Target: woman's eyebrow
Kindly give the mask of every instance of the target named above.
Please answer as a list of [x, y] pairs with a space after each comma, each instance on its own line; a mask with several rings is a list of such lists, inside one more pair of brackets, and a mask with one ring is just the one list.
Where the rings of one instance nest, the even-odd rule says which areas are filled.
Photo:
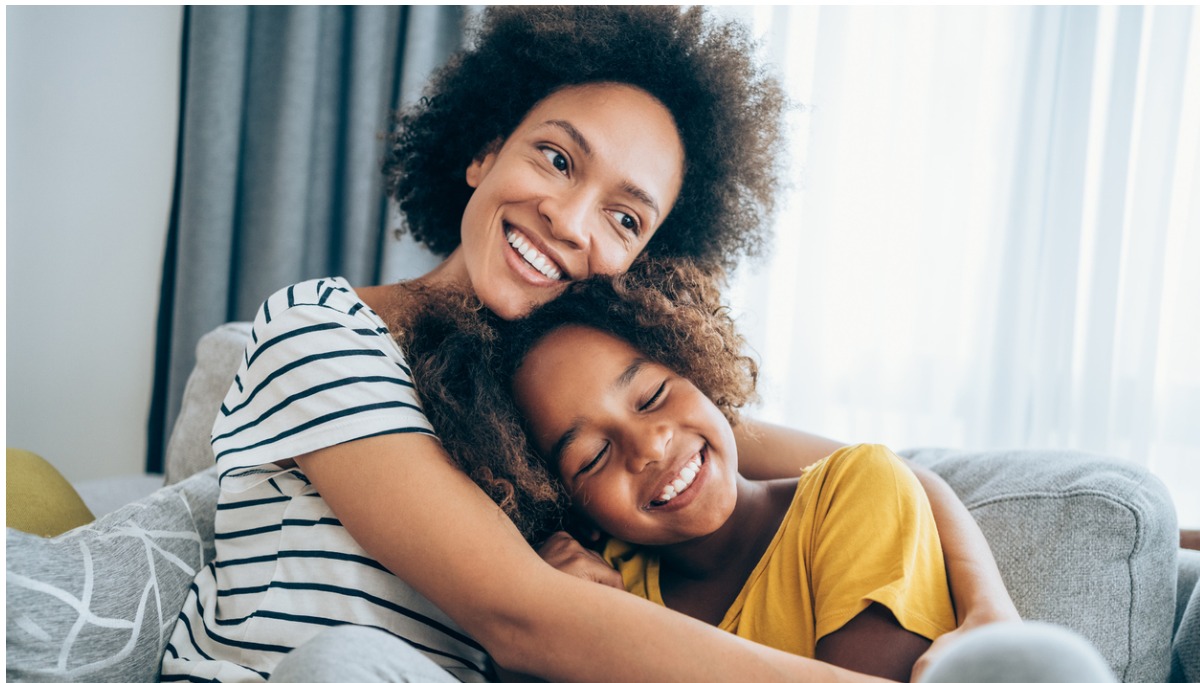
[[[558, 119], [547, 120], [543, 125], [555, 126], [565, 132], [589, 159], [592, 155], [592, 148], [584, 135], [569, 121]], [[648, 207], [657, 215], [661, 214], [658, 204], [648, 192], [627, 179], [622, 184], [622, 191]]]
[[564, 120], [555, 119], [546, 121], [544, 125], [550, 125], [555, 126], [564, 131], [587, 156], [592, 156], [592, 150], [590, 144], [580, 131], [568, 121]]

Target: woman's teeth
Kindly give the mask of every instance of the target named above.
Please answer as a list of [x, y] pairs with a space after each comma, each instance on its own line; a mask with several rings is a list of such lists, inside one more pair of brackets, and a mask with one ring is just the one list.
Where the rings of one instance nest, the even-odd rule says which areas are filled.
[[558, 268], [543, 254], [537, 250], [526, 240], [516, 232], [510, 231], [506, 236], [509, 243], [526, 261], [542, 274], [548, 278], [555, 280], [561, 279], [562, 275]]
[[680, 471], [673, 482], [665, 486], [659, 497], [655, 502], [661, 504], [668, 502], [688, 488], [695, 479], [702, 465], [702, 459], [698, 452]]

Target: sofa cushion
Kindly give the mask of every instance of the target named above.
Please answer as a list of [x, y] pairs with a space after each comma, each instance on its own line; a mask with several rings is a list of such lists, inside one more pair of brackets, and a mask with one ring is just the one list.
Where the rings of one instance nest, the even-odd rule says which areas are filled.
[[1090, 639], [1124, 683], [1160, 683], [1168, 677], [1176, 579], [1177, 536], [1174, 509], [1165, 486], [1147, 470], [1132, 463], [1068, 451], [1023, 451], [972, 453], [926, 449], [904, 454], [936, 471], [956, 491], [985, 534], [1016, 607], [1024, 618], [1066, 625]]
[[250, 336], [251, 323], [247, 322], [236, 322], [222, 325], [206, 334], [198, 341], [196, 352], [196, 364], [186, 383], [181, 406], [168, 442], [165, 459], [165, 483], [169, 485], [182, 480], [212, 465], [215, 461], [211, 445], [211, 431], [220, 405], [232, 384]]
[[194, 575], [213, 557], [213, 523], [218, 489], [215, 466], [184, 481], [129, 504], [93, 522], [50, 539], [7, 529], [7, 608], [6, 613], [7, 681], [107, 680], [116, 681], [156, 681], [161, 656]]

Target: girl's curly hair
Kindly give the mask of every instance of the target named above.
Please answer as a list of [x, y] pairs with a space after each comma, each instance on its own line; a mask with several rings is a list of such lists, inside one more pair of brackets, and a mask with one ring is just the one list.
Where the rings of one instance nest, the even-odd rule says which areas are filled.
[[686, 257], [710, 267], [732, 268], [742, 254], [759, 254], [780, 183], [782, 114], [786, 99], [778, 82], [755, 63], [753, 42], [739, 23], [712, 21], [700, 6], [684, 10], [667, 6], [488, 7], [474, 35], [475, 47], [456, 54], [432, 79], [424, 98], [400, 116], [383, 166], [387, 188], [406, 216], [408, 230], [436, 254], [447, 255], [460, 243], [462, 215], [472, 190], [464, 181], [467, 166], [498, 142], [506, 139], [538, 102], [562, 87], [597, 82], [621, 82], [643, 89], [663, 103], [675, 119], [685, 152], [684, 181], [674, 208], [646, 249], [649, 255]]
[[642, 259], [624, 275], [595, 277], [572, 284], [565, 293], [523, 319], [504, 321], [485, 309], [469, 294], [432, 290], [418, 290], [418, 312], [400, 336], [425, 412], [454, 462], [494, 499], [530, 541], [535, 543], [560, 526], [568, 501], [557, 475], [557, 463], [546, 463], [527, 437], [527, 426], [512, 397], [511, 379], [530, 350], [551, 332], [566, 326], [587, 326], [612, 334], [696, 385], [735, 425], [739, 411], [754, 395], [758, 365], [742, 352], [744, 343], [720, 299], [717, 283], [697, 265], [681, 260]]

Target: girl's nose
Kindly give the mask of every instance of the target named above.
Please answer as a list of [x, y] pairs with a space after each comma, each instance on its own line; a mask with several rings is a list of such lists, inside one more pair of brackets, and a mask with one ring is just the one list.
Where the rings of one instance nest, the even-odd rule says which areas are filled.
[[664, 423], [659, 423], [654, 425], [637, 425], [638, 431], [630, 440], [630, 448], [626, 451], [630, 454], [628, 463], [630, 470], [634, 472], [642, 472], [653, 463], [663, 464], [666, 459], [667, 448], [672, 438], [672, 433], [668, 425]]

